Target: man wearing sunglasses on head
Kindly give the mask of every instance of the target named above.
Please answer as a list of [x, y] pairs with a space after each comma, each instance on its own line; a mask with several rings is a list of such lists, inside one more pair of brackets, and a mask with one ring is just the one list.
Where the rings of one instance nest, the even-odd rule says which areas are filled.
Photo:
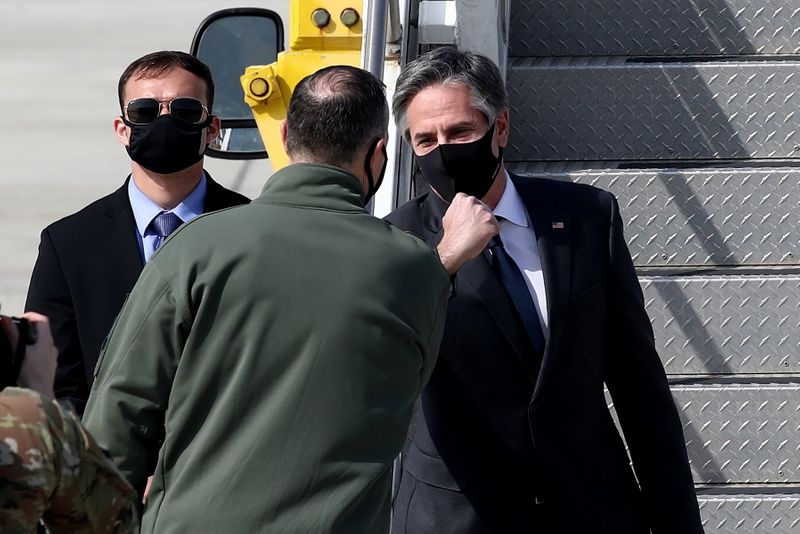
[[203, 168], [203, 156], [207, 145], [219, 134], [220, 120], [209, 113], [213, 103], [214, 86], [209, 69], [193, 56], [182, 52], [160, 51], [143, 56], [129, 65], [120, 78], [118, 88], [121, 115], [114, 119], [115, 135], [131, 157], [131, 175], [117, 191], [91, 204], [80, 211], [48, 226], [43, 232], [27, 298], [26, 309], [34, 309], [50, 317], [53, 335], [59, 355], [55, 386], [56, 397], [69, 399], [81, 414], [92, 383], [95, 365], [103, 342], [127, 295], [133, 287], [144, 265], [170, 233], [181, 224], [203, 213], [249, 202], [247, 198], [215, 183]]

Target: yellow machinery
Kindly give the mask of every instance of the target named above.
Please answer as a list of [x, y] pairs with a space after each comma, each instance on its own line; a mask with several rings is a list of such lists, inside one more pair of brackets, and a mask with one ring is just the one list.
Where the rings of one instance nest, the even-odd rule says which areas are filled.
[[344, 64], [360, 67], [363, 19], [360, 0], [290, 0], [290, 21], [289, 50], [279, 53], [276, 62], [269, 65], [248, 67], [241, 79], [246, 102], [252, 109], [259, 131], [271, 160], [272, 167], [276, 170], [288, 164], [288, 158], [283, 148], [280, 132], [280, 124], [286, 117], [290, 97], [297, 83], [307, 75], [327, 66]]

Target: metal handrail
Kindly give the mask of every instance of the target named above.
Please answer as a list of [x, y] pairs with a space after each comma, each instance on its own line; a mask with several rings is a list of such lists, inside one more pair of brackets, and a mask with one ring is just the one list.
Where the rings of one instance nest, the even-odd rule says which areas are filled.
[[363, 32], [362, 51], [362, 62], [363, 68], [371, 73], [379, 79], [383, 78], [384, 63], [388, 7], [388, 2], [385, 0], [365, 0], [364, 4], [366, 15], [366, 19]]

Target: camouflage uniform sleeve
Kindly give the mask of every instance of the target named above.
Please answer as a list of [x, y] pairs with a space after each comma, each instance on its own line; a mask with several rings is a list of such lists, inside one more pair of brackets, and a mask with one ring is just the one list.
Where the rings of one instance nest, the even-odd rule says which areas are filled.
[[123, 478], [81, 424], [73, 412], [30, 390], [7, 387], [0, 395], [0, 532], [34, 534], [39, 518], [43, 519], [51, 533], [119, 533], [138, 532], [139, 516], [136, 492]]

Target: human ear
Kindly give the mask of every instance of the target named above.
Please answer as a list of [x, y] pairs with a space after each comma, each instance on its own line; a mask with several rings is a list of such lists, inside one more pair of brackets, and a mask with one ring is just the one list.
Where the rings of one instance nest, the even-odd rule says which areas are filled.
[[497, 116], [495, 122], [495, 138], [499, 147], [506, 147], [508, 142], [510, 125], [510, 119], [508, 110], [502, 110]]
[[119, 116], [114, 118], [113, 123], [116, 139], [124, 146], [129, 146], [130, 129], [124, 122], [121, 116]]
[[206, 129], [206, 144], [210, 144], [219, 136], [221, 128], [221, 122], [218, 116], [213, 116], [212, 121]]

